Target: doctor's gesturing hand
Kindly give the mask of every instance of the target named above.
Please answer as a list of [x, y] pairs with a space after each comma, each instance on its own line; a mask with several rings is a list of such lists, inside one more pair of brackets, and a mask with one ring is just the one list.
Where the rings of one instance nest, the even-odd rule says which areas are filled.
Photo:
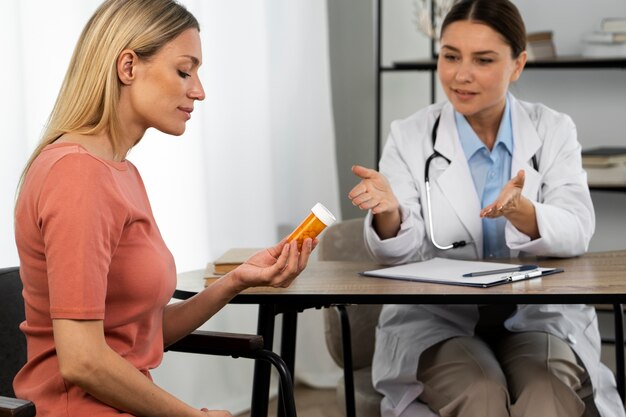
[[354, 205], [358, 207], [362, 210], [371, 210], [374, 215], [373, 225], [381, 239], [385, 239], [396, 236], [400, 228], [401, 222], [401, 217], [399, 209], [399, 203], [386, 177], [377, 171], [357, 165], [352, 166], [352, 172], [362, 179], [349, 193], [348, 196]]
[[535, 207], [532, 202], [522, 195], [522, 191], [525, 180], [525, 170], [519, 170], [516, 176], [509, 181], [503, 188], [497, 199], [491, 204], [485, 207], [480, 213], [480, 218], [495, 218], [503, 216], [508, 220], [519, 230], [534, 240], [540, 237], [536, 217]]

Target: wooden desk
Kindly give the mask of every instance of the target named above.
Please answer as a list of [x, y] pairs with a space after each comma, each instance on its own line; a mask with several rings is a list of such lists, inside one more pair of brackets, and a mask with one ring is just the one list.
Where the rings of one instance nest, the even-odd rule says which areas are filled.
[[[297, 313], [308, 308], [328, 306], [334, 304], [498, 304], [507, 303], [530, 304], [613, 304], [621, 312], [621, 304], [626, 302], [626, 250], [613, 252], [591, 253], [581, 257], [565, 259], [529, 259], [527, 263], [533, 263], [545, 267], [562, 267], [565, 272], [553, 275], [487, 288], [478, 288], [402, 281], [359, 276], [358, 272], [380, 267], [374, 263], [352, 262], [312, 262], [290, 287], [285, 289], [255, 288], [247, 290], [233, 299], [232, 303], [259, 304], [257, 331], [264, 337], [266, 348], [272, 349], [275, 315], [283, 313], [281, 355], [292, 371], [295, 360], [295, 343], [297, 324]], [[254, 410], [261, 409], [267, 410], [270, 371], [269, 364], [256, 363], [252, 398]], [[202, 270], [180, 274], [175, 298], [188, 298], [203, 288]], [[617, 314], [616, 319], [616, 352], [622, 352], [616, 356], [618, 390], [623, 399], [624, 393], [624, 349], [617, 348], [624, 345], [622, 314]], [[525, 261], [516, 259], [517, 264]]]

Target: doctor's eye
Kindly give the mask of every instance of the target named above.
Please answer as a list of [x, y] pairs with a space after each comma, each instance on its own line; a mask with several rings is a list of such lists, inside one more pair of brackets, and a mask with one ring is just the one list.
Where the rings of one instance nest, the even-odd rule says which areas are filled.
[[495, 61], [491, 58], [477, 58], [477, 63], [481, 65], [487, 65]]
[[444, 54], [443, 56], [444, 60], [450, 62], [454, 62], [458, 60], [458, 56], [453, 54]]
[[187, 73], [182, 71], [178, 70], [178, 75], [182, 78], [186, 78], [190, 77], [190, 74]]

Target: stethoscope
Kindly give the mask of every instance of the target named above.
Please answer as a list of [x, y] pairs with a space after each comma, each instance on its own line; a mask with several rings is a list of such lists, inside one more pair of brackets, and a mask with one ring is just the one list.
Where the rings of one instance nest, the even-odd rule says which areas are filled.
[[[437, 249], [446, 250], [463, 247], [474, 242], [463, 240], [455, 241], [447, 245], [442, 245], [437, 242], [435, 236], [433, 224], [433, 217], [431, 209], [431, 201], [430, 188], [429, 171], [430, 165], [432, 160], [438, 157], [445, 159], [450, 164], [451, 160], [441, 154], [435, 149], [435, 145], [437, 137], [437, 133], [441, 115], [438, 115], [433, 126], [431, 133], [431, 137], [433, 149], [433, 153], [427, 158], [425, 165], [425, 178], [426, 200], [428, 215], [428, 220], [430, 231], [430, 239], [432, 243]], [[532, 160], [533, 168], [538, 171], [538, 164], [536, 159], [536, 155], [532, 155]]]

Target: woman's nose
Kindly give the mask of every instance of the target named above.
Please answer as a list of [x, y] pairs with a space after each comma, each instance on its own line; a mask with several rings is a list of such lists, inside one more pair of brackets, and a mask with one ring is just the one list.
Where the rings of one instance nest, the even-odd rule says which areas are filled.
[[461, 82], [467, 82], [471, 81], [472, 77], [472, 72], [471, 65], [461, 62], [458, 67], [455, 75], [456, 81]]
[[206, 96], [201, 82], [198, 78], [197, 81], [192, 88], [189, 93], [190, 98], [201, 101], [205, 99]]

